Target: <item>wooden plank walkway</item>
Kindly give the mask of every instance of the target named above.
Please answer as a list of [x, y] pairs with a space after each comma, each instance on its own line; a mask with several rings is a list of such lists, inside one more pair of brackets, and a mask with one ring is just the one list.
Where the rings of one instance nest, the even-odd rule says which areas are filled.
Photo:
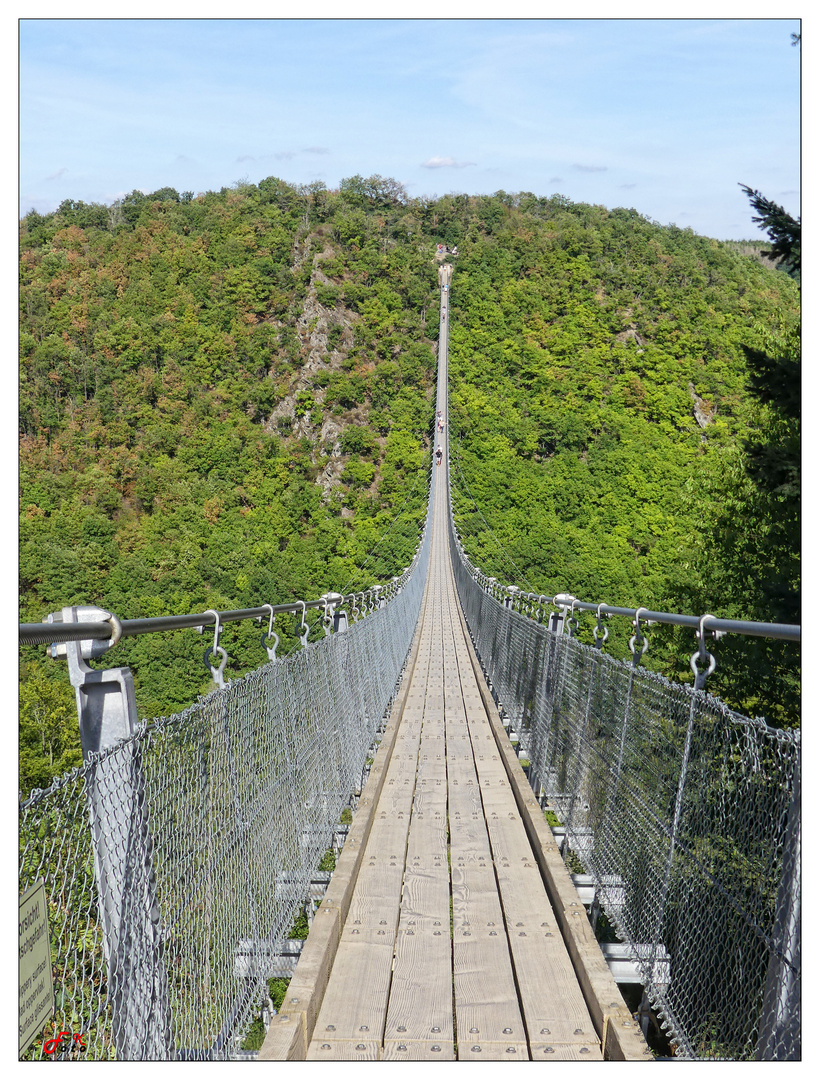
[[447, 541], [447, 499], [444, 468], [436, 475], [431, 560], [422, 612], [406, 676], [324, 902], [320, 906], [281, 1011], [269, 1029], [259, 1060], [649, 1060], [650, 1054], [612, 979], [550, 832], [501, 725], [478, 668], [456, 596]]

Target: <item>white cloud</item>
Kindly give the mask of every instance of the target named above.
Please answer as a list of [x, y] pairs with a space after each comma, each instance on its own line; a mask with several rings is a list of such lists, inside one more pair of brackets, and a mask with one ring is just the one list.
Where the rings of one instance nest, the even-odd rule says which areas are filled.
[[317, 155], [327, 154], [330, 152], [328, 148], [319, 146], [315, 146], [311, 147], [303, 148], [302, 152], [309, 154], [319, 154]]
[[51, 174], [45, 178], [47, 181], [56, 180], [61, 178], [68, 172], [67, 168], [63, 167]]
[[447, 167], [454, 168], [462, 168], [476, 165], [476, 163], [467, 161], [459, 162], [450, 157], [445, 157], [433, 156], [426, 161], [421, 163], [421, 167], [430, 168], [443, 168]]
[[607, 171], [607, 166], [591, 165], [577, 164], [577, 163], [571, 167], [579, 171], [588, 172], [596, 172]]

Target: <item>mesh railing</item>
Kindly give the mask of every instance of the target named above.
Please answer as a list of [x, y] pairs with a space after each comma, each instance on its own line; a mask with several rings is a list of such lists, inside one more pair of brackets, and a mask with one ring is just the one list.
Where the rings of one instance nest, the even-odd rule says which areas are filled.
[[589, 875], [595, 890], [593, 914], [601, 909], [640, 967], [645, 992], [678, 1056], [686, 1058], [793, 1060], [800, 1057], [800, 734], [739, 715], [708, 694], [615, 659], [502, 604], [477, 583], [453, 540], [453, 560], [461, 603], [484, 670], [527, 756], [532, 789], [554, 810], [566, 830], [564, 854], [573, 872]]
[[[46, 890], [57, 1011], [53, 1022], [32, 1042], [26, 1056], [40, 1059], [44, 1043], [62, 1030], [84, 1035], [87, 1059], [230, 1059], [265, 995], [270, 958], [284, 938], [351, 795], [361, 787], [368, 752], [395, 693], [419, 615], [429, 550], [428, 528], [413, 571], [395, 598], [341, 632], [235, 681], [176, 716], [143, 724], [136, 735], [95, 756], [20, 805], [20, 894], [43, 880]], [[99, 894], [94, 879], [110, 882]]]

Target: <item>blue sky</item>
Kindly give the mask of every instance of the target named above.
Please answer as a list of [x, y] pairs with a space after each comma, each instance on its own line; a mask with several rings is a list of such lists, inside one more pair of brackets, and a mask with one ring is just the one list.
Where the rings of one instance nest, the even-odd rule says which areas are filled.
[[198, 192], [275, 175], [295, 184], [321, 179], [331, 188], [353, 173], [395, 176], [413, 196], [526, 190], [609, 206], [631, 206], [652, 219], [720, 238], [761, 237], [738, 183], [748, 183], [796, 214], [800, 214], [800, 51], [789, 43], [797, 19], [493, 19], [137, 20], [23, 19], [20, 24], [20, 212], [53, 210], [65, 198], [109, 203], [134, 188], [149, 192], [165, 185]]

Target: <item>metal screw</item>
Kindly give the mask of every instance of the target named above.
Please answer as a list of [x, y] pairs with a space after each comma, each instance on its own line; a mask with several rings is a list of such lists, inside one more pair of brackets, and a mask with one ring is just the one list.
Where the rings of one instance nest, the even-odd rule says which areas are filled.
[[590, 1052], [588, 1047], [583, 1047], [579, 1050], [581, 1054], [587, 1054]]
[[540, 1033], [543, 1034], [548, 1034], [550, 1033], [550, 1029], [548, 1028], [543, 1028]]
[[471, 1049], [472, 1052], [481, 1052], [481, 1050], [480, 1046], [473, 1046]]
[[553, 1053], [555, 1052], [553, 1047], [546, 1047], [544, 1051], [546, 1053]]
[[370, 1028], [366, 1025], [362, 1025], [359, 1030], [362, 1031], [368, 1031], [369, 1029]]
[[300, 1000], [296, 997], [292, 997], [290, 1000], [291, 1003], [298, 1003], [299, 1001]]
[[358, 1044], [357, 1043], [356, 1049], [359, 1050], [364, 1050], [366, 1046], [362, 1043]]
[[334, 1031], [336, 1030], [335, 1025], [331, 1025], [333, 1024], [327, 1026], [326, 1030], [329, 1031]]
[[406, 1051], [407, 1047], [403, 1044], [399, 1044], [398, 1049], [400, 1051]]
[[512, 1033], [512, 1029], [510, 1027], [506, 1027], [503, 1029], [503, 1033], [508, 1034]]
[[330, 1049], [331, 1045], [327, 1043], [323, 1043], [321, 1048], [325, 1050]]
[[479, 1029], [477, 1027], [474, 1027], [470, 1028], [470, 1033], [478, 1033]]
[[579, 1028], [574, 1030], [574, 1034], [583, 1034], [582, 1029]]
[[435, 1052], [439, 1052], [441, 1048], [439, 1045], [432, 1045], [431, 1050]]
[[437, 1026], [431, 1028], [431, 1032], [434, 1033], [440, 1033], [441, 1029]]
[[513, 1047], [508, 1047], [506, 1051], [508, 1053], [515, 1053], [516, 1049]]

